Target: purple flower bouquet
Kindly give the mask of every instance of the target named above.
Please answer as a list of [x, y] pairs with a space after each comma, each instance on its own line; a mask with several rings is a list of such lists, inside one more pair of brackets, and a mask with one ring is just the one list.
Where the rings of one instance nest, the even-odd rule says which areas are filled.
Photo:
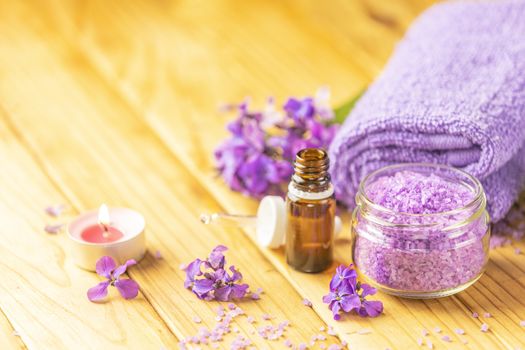
[[281, 110], [277, 110], [274, 99], [269, 97], [264, 111], [250, 110], [248, 100], [238, 105], [225, 106], [227, 111], [237, 111], [238, 115], [234, 121], [228, 124], [227, 129], [232, 135], [216, 149], [215, 156], [217, 167], [222, 177], [232, 190], [257, 198], [267, 194], [283, 194], [283, 185], [288, 182], [293, 171], [292, 161], [299, 150], [309, 147], [328, 148], [338, 128], [336, 121], [336, 115], [329, 105], [329, 90], [320, 88], [315, 97], [296, 98], [292, 97], [287, 100]]

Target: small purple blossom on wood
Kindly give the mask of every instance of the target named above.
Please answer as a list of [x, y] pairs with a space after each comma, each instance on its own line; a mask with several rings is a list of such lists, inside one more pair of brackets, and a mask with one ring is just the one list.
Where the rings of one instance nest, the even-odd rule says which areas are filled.
[[303, 298], [303, 305], [310, 307], [314, 306], [313, 305], [311, 301], [309, 299], [305, 298], [304, 300]]
[[123, 298], [127, 299], [133, 299], [138, 295], [139, 287], [138, 283], [131, 279], [121, 278], [121, 275], [125, 273], [128, 267], [136, 264], [136, 261], [132, 259], [127, 261], [126, 263], [117, 267], [115, 261], [110, 256], [104, 256], [99, 259], [96, 264], [96, 271], [98, 275], [106, 278], [106, 281], [101, 282], [96, 286], [89, 289], [87, 293], [88, 299], [93, 302], [99, 301], [103, 299], [107, 296], [107, 289], [110, 285], [116, 287]]
[[[249, 286], [246, 284], [241, 284], [242, 274], [233, 265], [226, 268], [226, 260], [223, 253], [227, 250], [227, 247], [220, 245], [213, 249], [206, 260], [196, 259], [190, 263], [185, 267], [186, 277], [184, 284], [185, 288], [191, 289], [198, 298], [205, 300], [211, 300], [228, 301], [242, 298], [247, 294]], [[234, 309], [236, 306], [232, 304]]]
[[383, 304], [379, 301], [370, 301], [366, 299], [367, 296], [374, 295], [377, 291], [376, 289], [367, 284], [362, 284], [357, 281], [357, 275], [352, 265], [347, 266], [340, 265], [337, 269], [330, 283], [330, 292], [323, 297], [323, 302], [329, 304], [329, 308], [333, 313], [335, 321], [341, 319], [341, 312], [347, 313], [354, 310], [362, 317], [370, 316], [371, 317], [378, 317], [383, 311]]
[[483, 323], [480, 328], [481, 331], [484, 332], [488, 332], [489, 328], [489, 325], [485, 323]]

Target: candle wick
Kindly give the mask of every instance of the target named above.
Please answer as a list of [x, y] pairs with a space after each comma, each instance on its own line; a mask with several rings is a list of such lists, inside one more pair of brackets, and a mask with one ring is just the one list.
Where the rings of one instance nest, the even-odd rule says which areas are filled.
[[109, 237], [109, 229], [107, 225], [102, 223], [100, 224], [102, 227], [103, 231], [102, 235], [104, 239], [105, 238]]

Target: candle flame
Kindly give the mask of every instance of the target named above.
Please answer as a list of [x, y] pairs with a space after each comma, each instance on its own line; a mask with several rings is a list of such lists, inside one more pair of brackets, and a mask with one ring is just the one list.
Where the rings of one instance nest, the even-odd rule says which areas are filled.
[[104, 227], [105, 228], [109, 226], [110, 224], [110, 219], [109, 212], [108, 208], [106, 204], [102, 204], [99, 209], [98, 214], [98, 224]]

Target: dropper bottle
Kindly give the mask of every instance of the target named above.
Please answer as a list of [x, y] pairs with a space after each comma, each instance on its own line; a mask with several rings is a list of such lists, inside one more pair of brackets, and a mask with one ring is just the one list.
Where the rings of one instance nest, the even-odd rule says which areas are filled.
[[307, 148], [298, 152], [294, 164], [294, 173], [290, 182], [286, 199], [286, 211], [287, 215], [285, 232], [286, 256], [287, 263], [296, 270], [313, 273], [323, 271], [331, 265], [333, 260], [333, 244], [336, 203], [334, 196], [334, 190], [330, 180], [329, 169], [329, 159], [327, 154], [323, 149]]

